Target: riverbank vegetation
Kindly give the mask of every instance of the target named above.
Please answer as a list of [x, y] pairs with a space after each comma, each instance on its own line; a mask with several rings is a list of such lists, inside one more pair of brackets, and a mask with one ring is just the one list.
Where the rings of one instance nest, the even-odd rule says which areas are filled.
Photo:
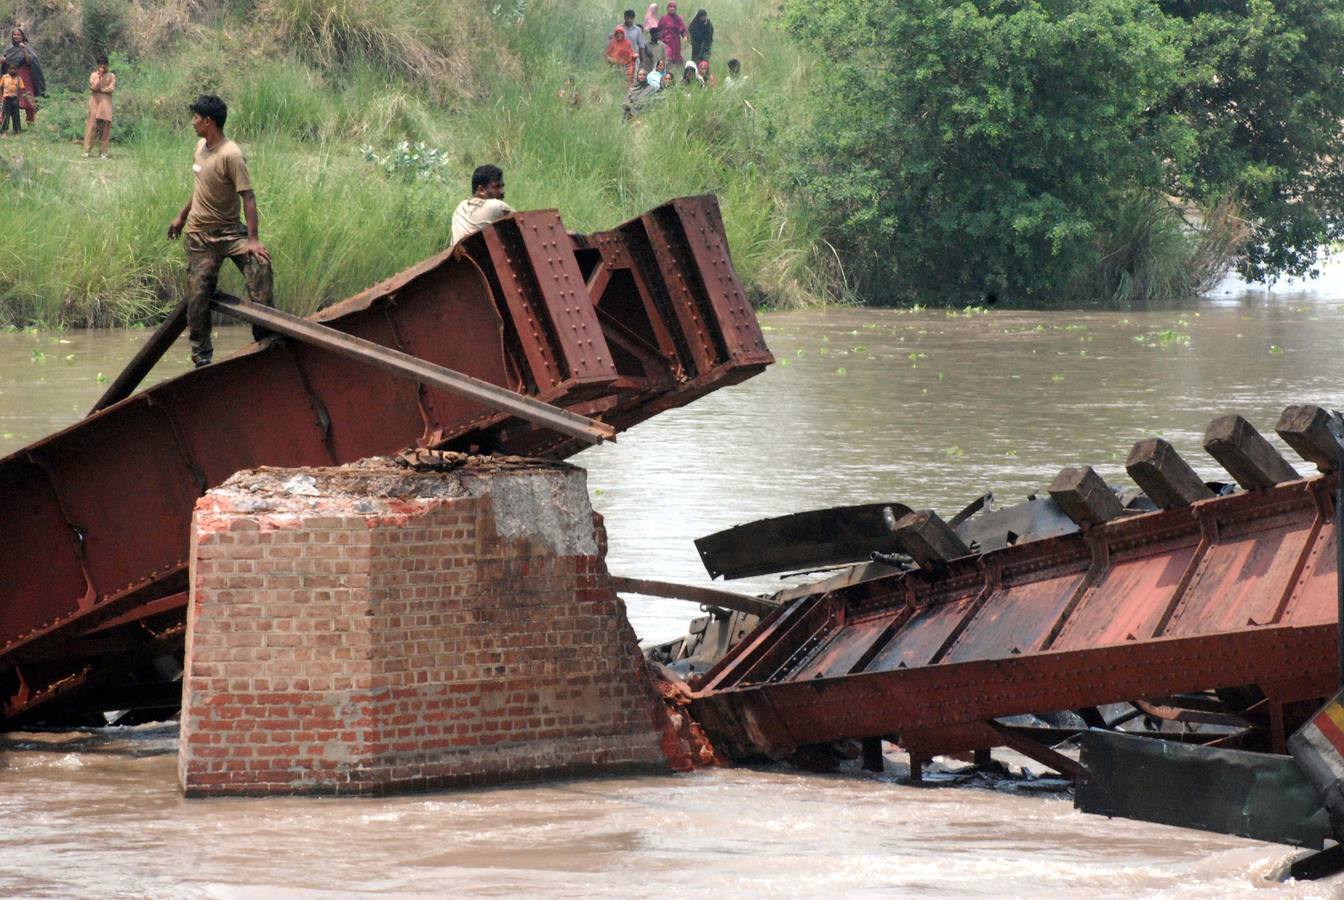
[[788, 0], [788, 27], [797, 41], [825, 58], [815, 69], [810, 127], [800, 130], [797, 182], [812, 196], [862, 295], [874, 301], [966, 302], [982, 295], [1020, 304], [1150, 300], [1186, 296], [1208, 285], [1232, 261], [1251, 279], [1310, 272], [1318, 250], [1344, 233], [1344, 175], [1340, 151], [1344, 103], [1344, 8], [1298, 0], [1155, 0], [903, 0], [898, 4]]
[[[1083, 0], [1077, 3], [917, 0], [894, 5], [831, 0], [717, 0], [715, 68], [737, 55], [749, 78], [732, 89], [676, 91], [631, 125], [620, 122], [621, 81], [601, 60], [602, 45], [623, 5], [596, 0], [442, 0], [430, 5], [401, 0], [0, 0], [0, 22], [22, 21], [44, 62], [50, 90], [33, 134], [0, 140], [0, 190], [6, 239], [0, 240], [0, 325], [107, 325], [155, 321], [179, 298], [184, 280], [181, 248], [163, 238], [167, 223], [189, 193], [192, 134], [184, 107], [198, 92], [220, 93], [231, 105], [228, 133], [244, 144], [258, 189], [263, 239], [275, 256], [278, 302], [300, 314], [349, 295], [442, 248], [473, 166], [491, 160], [505, 168], [509, 201], [518, 208], [557, 207], [573, 230], [604, 229], [676, 195], [714, 191], [723, 207], [736, 266], [754, 301], [781, 307], [824, 302], [1062, 304], [1150, 301], [1189, 296], [1235, 262], [1252, 277], [1306, 271], [1319, 244], [1341, 238], [1344, 182], [1335, 151], [1344, 110], [1344, 13], [1294, 0], [1166, 4], [1165, 0]], [[88, 70], [99, 51], [108, 51], [119, 76], [112, 161], [80, 159]], [[240, 288], [230, 270], [223, 288]]]
[[[450, 0], [424, 6], [405, 0], [178, 0], [152, 5], [122, 0], [86, 0], [67, 7], [0, 2], [0, 21], [23, 20], [46, 65], [50, 93], [32, 134], [0, 141], [0, 179], [10, 240], [0, 240], [0, 324], [101, 325], [154, 321], [178, 299], [184, 283], [182, 250], [163, 236], [169, 221], [190, 193], [192, 133], [185, 105], [199, 92], [217, 92], [231, 104], [227, 132], [243, 144], [257, 185], [264, 241], [275, 257], [277, 302], [300, 314], [343, 298], [441, 249], [448, 240], [452, 208], [466, 195], [472, 167], [490, 160], [505, 168], [509, 202], [517, 208], [558, 208], [572, 230], [605, 229], [677, 195], [714, 191], [722, 204], [737, 267], [756, 302], [793, 306], [833, 297], [826, 272], [832, 253], [815, 235], [807, 210], [777, 178], [785, 150], [778, 138], [801, 91], [805, 62], [786, 48], [787, 36], [754, 14], [756, 3], [732, 0], [717, 11], [716, 63], [740, 55], [751, 79], [730, 91], [678, 90], [633, 126], [621, 123], [622, 84], [600, 57], [618, 9], [594, 0], [519, 0], [497, 4]], [[80, 151], [90, 58], [107, 46], [119, 75], [112, 161], [83, 160]], [[224, 290], [240, 288], [236, 273], [226, 267]]]

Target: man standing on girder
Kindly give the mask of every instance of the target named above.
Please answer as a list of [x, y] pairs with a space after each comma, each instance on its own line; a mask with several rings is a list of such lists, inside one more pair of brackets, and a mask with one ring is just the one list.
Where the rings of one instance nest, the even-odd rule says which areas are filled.
[[[188, 263], [187, 318], [192, 359], [197, 368], [210, 364], [213, 358], [211, 301], [216, 292], [219, 270], [225, 259], [232, 260], [244, 275], [248, 301], [273, 306], [273, 279], [270, 254], [258, 238], [258, 214], [255, 196], [244, 156], [238, 145], [223, 134], [228, 108], [223, 100], [213, 95], [200, 95], [190, 106], [193, 127], [199, 138], [193, 158], [194, 188], [190, 199], [168, 227], [168, 239], [175, 239], [185, 231], [184, 246]], [[246, 225], [240, 217], [240, 202]], [[260, 337], [256, 328], [253, 337]]]

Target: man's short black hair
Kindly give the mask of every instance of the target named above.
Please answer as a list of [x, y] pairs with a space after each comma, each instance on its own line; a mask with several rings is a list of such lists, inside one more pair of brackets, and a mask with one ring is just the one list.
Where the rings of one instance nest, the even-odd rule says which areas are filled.
[[625, 18], [633, 18], [635, 15], [635, 11], [632, 9], [626, 9], [623, 14]]
[[471, 190], [473, 194], [478, 190], [494, 182], [503, 180], [503, 173], [500, 168], [492, 164], [484, 164], [474, 170], [471, 181]]
[[96, 64], [101, 65], [108, 65], [109, 63], [108, 57], [105, 55], [100, 55], [96, 57]]
[[201, 95], [189, 107], [190, 111], [203, 117], [212, 119], [218, 127], [222, 129], [226, 122], [228, 111], [226, 103], [216, 95]]
[[660, 37], [661, 29], [655, 26], [649, 30], [650, 37], [655, 41], [658, 41]]

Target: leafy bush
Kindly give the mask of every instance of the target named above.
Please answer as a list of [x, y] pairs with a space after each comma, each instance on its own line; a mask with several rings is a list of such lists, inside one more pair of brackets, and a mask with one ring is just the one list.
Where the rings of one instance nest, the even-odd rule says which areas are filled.
[[[1256, 276], [1309, 269], [1318, 246], [1344, 233], [1344, 168], [1336, 151], [1344, 109], [1344, 10], [1298, 0], [1212, 0], [1196, 3], [1137, 0], [905, 0], [897, 5], [788, 0], [788, 22], [797, 39], [827, 56], [828, 64], [811, 92], [813, 124], [798, 143], [802, 161], [795, 172], [802, 191], [818, 200], [822, 215], [868, 297], [891, 300], [932, 299], [961, 304], [988, 293], [1026, 303], [1107, 299], [1143, 300], [1189, 293], [1241, 249], [1246, 253], [1243, 271]], [[1195, 241], [1167, 200], [1170, 195], [1192, 201], [1207, 212], [1238, 207], [1255, 231], [1222, 226]]]

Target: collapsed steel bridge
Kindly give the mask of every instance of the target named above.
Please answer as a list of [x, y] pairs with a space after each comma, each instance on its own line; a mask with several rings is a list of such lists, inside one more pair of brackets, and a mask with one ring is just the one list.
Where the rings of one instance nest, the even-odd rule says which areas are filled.
[[[1243, 490], [1217, 497], [1164, 440], [1152, 438], [1134, 445], [1126, 469], [1151, 500], [1145, 513], [1123, 508], [1114, 493], [1090, 468], [1066, 468], [1050, 487], [1051, 503], [1073, 519], [1072, 533], [1013, 543], [1000, 540], [987, 552], [974, 552], [931, 512], [905, 511], [887, 532], [918, 565], [905, 570], [873, 563], [814, 586], [791, 589], [785, 602], [693, 685], [691, 711], [719, 750], [739, 759], [760, 756], [785, 758], [812, 746], [863, 740], [866, 763], [880, 765], [880, 740], [895, 741], [910, 754], [913, 777], [931, 756], [1010, 746], [1065, 774], [1076, 774], [1075, 763], [1038, 740], [1004, 718], [1076, 710], [1091, 724], [1106, 727], [1099, 706], [1134, 702], [1148, 715], [1173, 721], [1240, 723], [1204, 739], [1283, 753], [1285, 737], [1338, 688], [1336, 473], [1304, 478], [1242, 418], [1224, 415], [1206, 431], [1205, 448], [1229, 471]], [[1337, 450], [1320, 407], [1298, 406], [1286, 409], [1277, 429], [1285, 441], [1324, 472], [1333, 472]], [[779, 529], [769, 522], [741, 528], [743, 534], [772, 534]]]
[[179, 697], [191, 514], [197, 498], [241, 468], [335, 465], [416, 446], [564, 458], [596, 440], [760, 372], [773, 360], [731, 263], [719, 208], [711, 196], [674, 200], [607, 232], [570, 235], [556, 211], [522, 212], [304, 322], [218, 298], [218, 309], [258, 319], [297, 339], [263, 342], [227, 359], [128, 397], [138, 380], [182, 328], [180, 308], [89, 417], [0, 461], [0, 724], [33, 719], [76, 722], [107, 710], [176, 706]]

